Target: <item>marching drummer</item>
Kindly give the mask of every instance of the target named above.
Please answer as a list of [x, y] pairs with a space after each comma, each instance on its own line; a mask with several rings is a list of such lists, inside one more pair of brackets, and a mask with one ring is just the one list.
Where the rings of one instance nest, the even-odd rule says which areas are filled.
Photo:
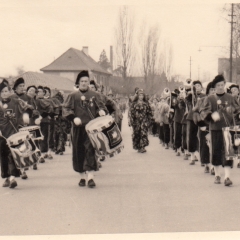
[[73, 166], [73, 170], [80, 173], [80, 179], [79, 186], [86, 186], [85, 172], [87, 173], [88, 181], [88, 186], [92, 188], [96, 186], [94, 180], [93, 171], [98, 171], [98, 167], [97, 160], [95, 155], [95, 151], [92, 145], [85, 129], [86, 124], [96, 117], [106, 115], [107, 111], [103, 103], [100, 99], [99, 94], [93, 91], [89, 90], [89, 75], [88, 71], [83, 71], [78, 74], [75, 84], [79, 89], [78, 91], [75, 91], [69, 94], [63, 105], [63, 116], [72, 122], [72, 148], [73, 152], [72, 154]]
[[[25, 103], [28, 106], [24, 113], [26, 114], [24, 114], [29, 120], [26, 121], [25, 125], [29, 125], [31, 121], [32, 116], [33, 118], [33, 114], [34, 106], [33, 99], [25, 93], [24, 92], [25, 86], [25, 82], [23, 78], [18, 78], [15, 82], [13, 88], [13, 89], [15, 93], [12, 96], [11, 94], [11, 98], [18, 99], [20, 99], [25, 102]], [[23, 171], [22, 174], [22, 179], [27, 179], [28, 177], [25, 171]], [[28, 170], [27, 168], [24, 170]]]
[[1, 173], [1, 177], [5, 179], [5, 181], [2, 186], [5, 187], [16, 188], [17, 184], [15, 177], [19, 177], [21, 174], [20, 170], [17, 169], [9, 148], [7, 144], [6, 139], [18, 131], [18, 126], [24, 124], [23, 112], [29, 107], [18, 99], [14, 98], [10, 98], [10, 88], [7, 80], [3, 80], [0, 84], [0, 95], [1, 99], [0, 104], [0, 129], [1, 133], [0, 142], [0, 151]]
[[233, 165], [233, 159], [229, 158], [229, 159], [225, 157], [224, 142], [224, 138], [222, 128], [230, 126], [228, 125], [233, 125], [233, 112], [239, 117], [240, 110], [240, 106], [236, 98], [225, 92], [225, 78], [221, 75], [217, 75], [212, 83], [212, 87], [215, 87], [216, 94], [206, 97], [201, 107], [200, 112], [202, 119], [209, 121], [209, 129], [211, 132], [211, 161], [215, 171], [215, 184], [221, 184], [220, 171], [221, 164], [224, 168], [225, 174], [225, 178], [224, 183], [226, 187], [232, 185], [232, 181], [230, 179], [230, 172]]

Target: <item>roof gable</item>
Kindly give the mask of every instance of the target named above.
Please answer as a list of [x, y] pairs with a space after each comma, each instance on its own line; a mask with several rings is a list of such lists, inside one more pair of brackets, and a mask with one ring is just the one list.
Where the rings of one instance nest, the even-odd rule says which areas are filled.
[[88, 70], [95, 71], [106, 74], [111, 74], [105, 70], [93, 59], [88, 55], [87, 55], [82, 51], [72, 48], [71, 48], [68, 50], [50, 64], [43, 68], [39, 70], [44, 71], [77, 71]]
[[26, 72], [16, 77], [12, 78], [11, 77], [11, 81], [14, 81], [20, 77], [22, 77], [25, 81], [25, 85], [28, 86], [32, 85], [39, 86], [37, 85], [47, 86], [51, 89], [56, 89], [60, 90], [73, 91], [73, 89], [74, 83], [70, 80], [67, 78], [62, 77], [54, 75], [47, 74], [35, 72], [28, 71], [30, 72]]

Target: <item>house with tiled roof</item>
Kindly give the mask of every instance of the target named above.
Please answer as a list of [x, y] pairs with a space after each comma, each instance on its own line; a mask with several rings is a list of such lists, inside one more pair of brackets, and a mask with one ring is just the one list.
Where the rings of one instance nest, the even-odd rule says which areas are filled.
[[44, 67], [40, 70], [46, 74], [57, 75], [55, 76], [65, 77], [69, 79], [74, 83], [76, 79], [79, 72], [83, 70], [88, 70], [92, 79], [96, 79], [98, 83], [102, 83], [103, 85], [107, 85], [112, 74], [106, 70], [101, 67], [88, 53], [88, 47], [84, 47], [82, 48], [84, 49], [80, 50], [73, 48], [68, 49], [68, 50], [46, 67]]
[[38, 85], [44, 86], [48, 86], [50, 89], [55, 90], [62, 90], [68, 92], [69, 92], [73, 91], [74, 87], [74, 83], [70, 80], [68, 78], [62, 77], [55, 75], [41, 73], [35, 72], [28, 71], [30, 72], [26, 72], [20, 75], [10, 79], [9, 80], [10, 85], [13, 85], [16, 79], [20, 78], [21, 76], [25, 81], [25, 86], [27, 87], [31, 85], [40, 86]]

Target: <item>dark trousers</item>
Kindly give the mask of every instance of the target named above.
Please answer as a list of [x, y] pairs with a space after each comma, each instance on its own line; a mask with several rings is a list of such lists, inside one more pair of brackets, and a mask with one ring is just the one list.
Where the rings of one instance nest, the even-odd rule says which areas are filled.
[[211, 161], [212, 165], [216, 166], [220, 166], [220, 165], [224, 166], [228, 166], [233, 167], [233, 160], [226, 160], [225, 153], [224, 142], [223, 138], [223, 134], [222, 130], [217, 130], [213, 131], [212, 129], [211, 134]]
[[181, 147], [182, 145], [182, 124], [177, 122], [174, 122], [174, 140], [175, 148], [177, 149]]
[[49, 136], [49, 149], [54, 150], [54, 135], [55, 121], [54, 119], [50, 119], [50, 123]]
[[163, 124], [164, 138], [164, 142], [165, 144], [169, 144], [170, 140], [170, 129], [169, 124]]
[[40, 149], [42, 153], [44, 153], [48, 152], [49, 148], [49, 141], [50, 133], [49, 135], [50, 129], [50, 124], [47, 122], [41, 122], [40, 125], [41, 131], [44, 137], [44, 138], [40, 143]]
[[197, 137], [198, 131], [198, 126], [194, 124], [195, 123], [191, 120], [187, 120], [187, 148], [190, 153], [192, 153], [196, 151], [198, 151], [198, 135]]
[[97, 171], [98, 167], [97, 160], [95, 156], [95, 151], [93, 147], [85, 129], [85, 125], [80, 127], [73, 127], [72, 132], [72, 150], [73, 169], [77, 172], [84, 173], [82, 172], [94, 170]]
[[1, 177], [3, 178], [7, 178], [11, 176], [19, 177], [21, 173], [19, 169], [17, 169], [11, 153], [10, 149], [7, 144], [6, 140], [0, 137], [0, 153], [1, 171]]
[[187, 150], [187, 124], [182, 124], [182, 148], [185, 150]]
[[171, 123], [169, 123], [169, 127], [170, 131], [169, 136], [170, 134], [170, 142], [172, 147], [174, 148], [174, 126], [173, 122]]
[[158, 124], [154, 121], [152, 125], [152, 133], [153, 135], [157, 134], [157, 126]]
[[159, 125], [159, 139], [163, 141], [164, 143], [164, 130], [163, 125]]
[[210, 163], [210, 154], [208, 144], [207, 146], [206, 135], [209, 133], [206, 131], [201, 131], [200, 128], [198, 133], [199, 139], [199, 144], [200, 156], [201, 162], [202, 164], [206, 164]]

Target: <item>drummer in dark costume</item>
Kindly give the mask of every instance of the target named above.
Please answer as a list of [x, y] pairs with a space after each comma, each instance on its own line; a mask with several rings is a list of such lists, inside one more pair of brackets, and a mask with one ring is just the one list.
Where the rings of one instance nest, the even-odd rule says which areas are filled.
[[16, 183], [15, 177], [19, 177], [21, 174], [20, 170], [17, 169], [9, 148], [5, 139], [16, 133], [18, 131], [19, 125], [24, 125], [23, 118], [23, 113], [28, 109], [28, 105], [21, 100], [16, 98], [10, 98], [10, 88], [7, 81], [3, 80], [0, 84], [1, 101], [0, 102], [0, 129], [1, 133], [0, 142], [0, 151], [1, 173], [1, 177], [5, 179], [3, 187], [7, 187], [14, 188], [17, 186], [17, 181]]
[[[30, 118], [30, 124], [29, 124], [30, 126], [35, 125], [36, 125], [35, 121], [39, 116], [40, 115], [38, 111], [37, 110], [36, 95], [37, 97], [37, 87], [33, 85], [27, 87], [27, 91], [26, 92], [28, 96], [32, 98], [32, 103], [34, 107], [33, 114], [32, 118]], [[38, 148], [39, 148], [39, 144], [38, 140], [35, 140], [35, 143]], [[33, 167], [34, 170], [37, 170], [37, 164], [34, 164]]]
[[[50, 136], [49, 138], [50, 132], [50, 118], [54, 116], [53, 113], [53, 107], [50, 100], [44, 98], [45, 92], [43, 86], [38, 86], [38, 94], [37, 99], [38, 111], [40, 112], [41, 118], [40, 127], [44, 138], [40, 143], [40, 147], [41, 153], [42, 153], [44, 158], [47, 158], [48, 156], [49, 146]], [[41, 163], [45, 162], [45, 161], [42, 157], [41, 159]]]
[[188, 114], [186, 120], [187, 118], [187, 143], [188, 151], [191, 155], [191, 160], [190, 165], [194, 165], [195, 163], [196, 158], [199, 159], [200, 157], [199, 153], [199, 149], [198, 132], [198, 127], [193, 121], [193, 101], [195, 105], [197, 101], [197, 100], [205, 96], [206, 95], [202, 93], [202, 84], [201, 82], [197, 80], [198, 81], [193, 81], [192, 86], [193, 84], [193, 90], [195, 87], [196, 91], [196, 95], [195, 93], [191, 93], [191, 94], [187, 96], [187, 100]]
[[80, 173], [80, 179], [79, 186], [86, 186], [85, 173], [87, 171], [88, 179], [88, 187], [95, 187], [96, 185], [94, 181], [93, 171], [98, 171], [98, 166], [95, 151], [92, 145], [85, 129], [86, 124], [96, 117], [106, 115], [107, 111], [103, 103], [100, 99], [99, 94], [88, 89], [89, 83], [89, 75], [88, 71], [83, 71], [78, 74], [75, 85], [79, 86], [79, 90], [69, 94], [67, 98], [64, 103], [63, 110], [63, 116], [72, 121], [72, 144], [73, 154], [72, 158], [73, 162], [73, 168], [75, 171]]
[[[30, 124], [32, 119], [33, 115], [34, 106], [32, 98], [25, 93], [24, 94], [25, 82], [23, 78], [18, 78], [15, 82], [13, 88], [13, 89], [15, 93], [13, 95], [9, 96], [14, 99], [20, 99], [24, 101], [28, 106], [28, 107], [25, 112], [25, 114], [28, 114], [29, 120], [29, 122], [27, 122], [26, 121], [25, 126]], [[22, 174], [21, 178], [23, 179], [27, 179], [28, 177], [25, 171], [23, 171]], [[28, 170], [27, 168], [24, 170]]]
[[226, 187], [232, 185], [232, 181], [230, 179], [230, 173], [233, 166], [233, 160], [230, 158], [226, 158], [225, 153], [224, 147], [223, 128], [233, 124], [233, 112], [239, 119], [240, 106], [236, 98], [225, 92], [225, 78], [221, 75], [217, 75], [213, 81], [213, 88], [215, 86], [216, 94], [208, 96], [204, 101], [200, 111], [201, 116], [203, 120], [209, 121], [209, 127], [211, 135], [211, 161], [214, 166], [215, 172], [215, 183], [217, 184], [221, 183], [220, 172], [220, 166], [223, 165], [225, 173], [225, 178], [224, 183]]
[[[206, 141], [206, 137], [209, 133], [209, 127], [207, 123], [201, 119], [200, 112], [201, 107], [206, 97], [209, 95], [215, 94], [215, 90], [212, 85], [213, 85], [211, 81], [207, 86], [206, 91], [206, 96], [198, 100], [194, 108], [193, 109], [193, 120], [195, 124], [199, 127], [198, 133], [199, 145], [200, 158], [202, 165], [206, 166], [205, 167], [204, 173], [209, 173], [210, 171], [210, 155], [209, 144], [207, 140]], [[211, 173], [215, 172], [214, 171], [213, 167], [211, 170]]]
[[[232, 84], [228, 89], [230, 94], [237, 99], [238, 103], [240, 104], [239, 88], [239, 85], [235, 84]], [[235, 149], [235, 152], [237, 156], [236, 157], [238, 161], [237, 167], [240, 168], [240, 154], [239, 149], [240, 151], [239, 147]], [[235, 119], [236, 125], [240, 125], [240, 121], [236, 116]]]

